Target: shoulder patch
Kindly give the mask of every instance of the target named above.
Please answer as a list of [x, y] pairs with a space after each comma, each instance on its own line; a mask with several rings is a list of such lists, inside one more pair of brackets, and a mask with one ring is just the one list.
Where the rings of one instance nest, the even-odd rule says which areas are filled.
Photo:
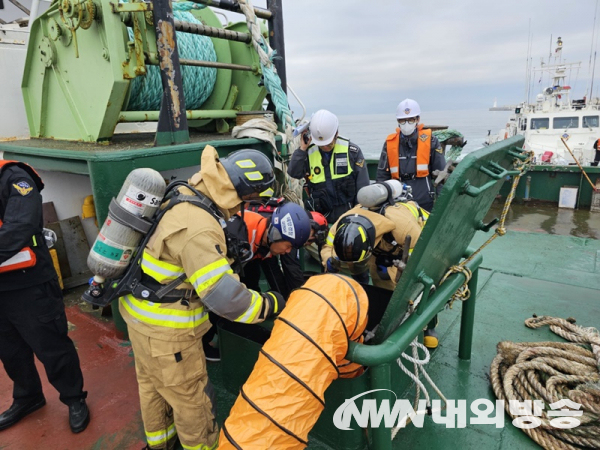
[[350, 145], [349, 146], [349, 151], [356, 153], [359, 151], [359, 147], [353, 144], [352, 144]]
[[27, 196], [33, 189], [27, 181], [23, 180], [22, 180], [12, 185], [19, 194], [23, 196]]
[[444, 152], [442, 148], [440, 147], [441, 148], [437, 148], [436, 151], [437, 152], [441, 154], [445, 153]]
[[356, 161], [355, 165], [362, 168], [364, 165], [364, 159], [363, 159]]

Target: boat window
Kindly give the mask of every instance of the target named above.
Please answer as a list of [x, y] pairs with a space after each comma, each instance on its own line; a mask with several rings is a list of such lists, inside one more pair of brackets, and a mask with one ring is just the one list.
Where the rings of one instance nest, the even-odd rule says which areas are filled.
[[533, 130], [544, 129], [548, 129], [549, 127], [549, 118], [532, 118], [531, 121], [531, 129]]
[[586, 127], [599, 127], [599, 116], [595, 115], [597, 116], [584, 116], [583, 119], [583, 126]]
[[527, 118], [524, 118], [521, 125], [521, 130], [524, 131], [526, 130], [527, 126]]
[[579, 127], [579, 117], [557, 117], [553, 119], [553, 129], [571, 129]]

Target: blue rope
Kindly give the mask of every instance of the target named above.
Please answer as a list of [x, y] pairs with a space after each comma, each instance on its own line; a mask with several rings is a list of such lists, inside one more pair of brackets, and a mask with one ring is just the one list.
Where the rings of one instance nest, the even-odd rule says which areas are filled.
[[[138, 76], [131, 82], [131, 92], [127, 110], [132, 111], [155, 111], [160, 109], [161, 100], [163, 92], [159, 67], [154, 65], [147, 65], [147, 76]], [[204, 67], [181, 66], [183, 87], [186, 110], [198, 110], [213, 91], [216, 79], [217, 69]], [[209, 37], [177, 32], [177, 44], [180, 58], [186, 59], [210, 61], [215, 62], [217, 59], [213, 44]], [[172, 2], [175, 19], [192, 23], [201, 24], [189, 11], [193, 9], [200, 9], [205, 6], [189, 2]], [[129, 38], [133, 41], [133, 30], [128, 27]]]
[[[293, 118], [292, 113], [289, 107], [287, 96], [281, 85], [281, 79], [275, 71], [273, 63], [269, 68], [261, 64], [265, 87], [271, 96], [271, 100], [275, 106], [276, 112], [281, 123], [285, 128], [286, 126], [293, 127]], [[267, 53], [263, 37], [260, 44]], [[270, 58], [272, 64], [276, 53], [274, 50]]]

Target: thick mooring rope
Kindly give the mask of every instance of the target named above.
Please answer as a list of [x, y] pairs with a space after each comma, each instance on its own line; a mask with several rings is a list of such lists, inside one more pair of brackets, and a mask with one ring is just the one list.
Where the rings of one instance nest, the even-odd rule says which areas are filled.
[[[523, 343], [507, 342], [500, 342], [497, 347], [498, 353], [492, 363], [490, 371], [492, 386], [497, 398], [504, 401], [506, 411], [513, 418], [520, 417], [511, 413], [509, 401], [541, 400], [544, 404], [539, 427], [522, 430], [546, 450], [563, 449], [600, 448], [600, 336], [597, 328], [576, 326], [573, 320], [543, 316], [527, 319], [524, 324], [530, 328], [537, 328], [546, 325], [556, 334], [574, 343], [538, 342]], [[583, 415], [575, 417], [581, 422], [579, 426], [567, 429], [557, 428], [549, 422], [555, 418], [547, 413], [553, 409], [548, 406], [563, 399], [580, 404]]]
[[252, 36], [252, 43], [259, 56], [264, 80], [265, 87], [271, 96], [271, 100], [275, 106], [277, 116], [282, 124], [289, 142], [292, 138], [293, 126], [293, 120], [292, 113], [289, 107], [287, 96], [281, 85], [281, 81], [275, 69], [272, 58], [276, 57], [276, 52], [272, 50], [267, 42], [261, 33], [254, 10], [250, 0], [238, 0], [239, 5], [246, 18], [248, 28]]
[[[132, 111], [155, 111], [160, 109], [163, 90], [159, 67], [154, 65], [147, 65], [147, 75], [135, 77], [131, 84], [131, 92], [127, 110]], [[216, 79], [217, 69], [205, 67], [181, 66], [182, 80], [186, 110], [198, 110], [213, 91]], [[180, 32], [176, 32], [178, 52], [181, 59], [201, 60], [215, 62], [217, 59], [213, 44], [209, 37]], [[172, 2], [174, 19], [197, 24], [202, 23], [194, 17], [190, 10], [203, 8], [206, 6], [188, 2]], [[133, 30], [128, 28], [129, 37], [133, 42]]]

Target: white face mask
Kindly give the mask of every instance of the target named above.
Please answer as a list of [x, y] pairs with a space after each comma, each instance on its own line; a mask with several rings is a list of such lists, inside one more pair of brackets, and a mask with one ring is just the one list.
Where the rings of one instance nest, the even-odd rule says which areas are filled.
[[407, 122], [407, 123], [399, 125], [401, 131], [403, 135], [408, 136], [412, 134], [415, 130], [417, 126], [416, 122], [411, 124]]

